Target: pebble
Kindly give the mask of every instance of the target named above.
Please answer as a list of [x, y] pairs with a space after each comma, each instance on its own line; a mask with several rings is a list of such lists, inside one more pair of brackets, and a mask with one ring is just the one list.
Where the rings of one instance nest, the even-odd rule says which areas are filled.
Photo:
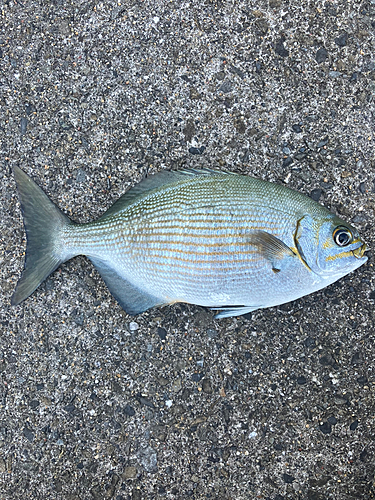
[[286, 473], [283, 474], [283, 479], [285, 483], [289, 484], [293, 483], [293, 482], [295, 479], [296, 478]]
[[218, 90], [221, 92], [226, 93], [228, 93], [232, 91], [233, 87], [232, 83], [229, 81], [224, 81], [221, 86], [220, 86]]
[[75, 179], [77, 183], [82, 183], [86, 181], [86, 173], [83, 168], [79, 168], [77, 171], [76, 175], [76, 179]]
[[122, 476], [123, 479], [133, 479], [136, 477], [137, 473], [137, 468], [133, 466], [127, 466], [129, 467], [125, 467]]
[[23, 430], [23, 434], [26, 438], [28, 441], [33, 442], [35, 437], [33, 432], [27, 427], [26, 426]]
[[328, 136], [325, 137], [325, 138], [318, 142], [317, 147], [317, 148], [321, 148], [325, 146], [328, 142]]
[[293, 158], [289, 156], [290, 157], [285, 158], [283, 161], [283, 167], [286, 167], [292, 164], [293, 162]]
[[329, 424], [334, 425], [338, 424], [337, 423], [337, 421], [336, 417], [332, 416], [329, 416], [327, 420]]
[[205, 146], [201, 146], [200, 148], [194, 147], [190, 147], [188, 151], [190, 152], [188, 153], [195, 155], [202, 154], [204, 152], [205, 148]]
[[177, 378], [172, 382], [172, 386], [171, 387], [172, 391], [176, 393], [180, 391], [182, 387], [182, 383], [181, 378]]
[[318, 202], [321, 197], [321, 196], [323, 192], [321, 189], [317, 188], [311, 191], [310, 196], [314, 201]]
[[356, 430], [359, 424], [358, 420], [353, 421], [350, 425], [350, 430], [352, 431]]
[[323, 423], [319, 425], [319, 430], [324, 434], [330, 434], [332, 430], [331, 425], [328, 421], [327, 422], [323, 422]]
[[139, 327], [138, 323], [134, 322], [131, 322], [130, 321], [129, 326], [130, 331], [137, 331]]
[[281, 37], [276, 43], [275, 48], [275, 52], [282, 57], [288, 57], [289, 53], [289, 52], [285, 47], [284, 45], [285, 37]]
[[129, 416], [134, 416], [135, 414], [135, 410], [130, 405], [126, 405], [124, 409], [124, 413]]
[[158, 471], [157, 462], [157, 452], [150, 446], [144, 446], [139, 449], [138, 454], [138, 459], [140, 463], [145, 471], [151, 473], [155, 473]]
[[323, 47], [316, 52], [315, 58], [316, 60], [319, 64], [324, 62], [327, 58], [328, 57], [328, 53], [326, 49]]
[[365, 194], [367, 190], [367, 187], [365, 182], [361, 182], [359, 185], [359, 191], [363, 194]]
[[297, 133], [301, 133], [302, 131], [302, 129], [300, 125], [299, 124], [296, 124], [292, 125], [292, 127], [293, 131]]
[[162, 341], [165, 341], [167, 337], [167, 332], [164, 328], [160, 327], [157, 328], [157, 333]]
[[22, 117], [20, 121], [20, 131], [21, 135], [25, 135], [27, 131], [28, 121], [28, 119], [26, 117]]
[[25, 106], [25, 110], [27, 115], [30, 115], [36, 111], [36, 109], [34, 105], [29, 103], [26, 103]]
[[336, 78], [342, 75], [342, 73], [338, 71], [332, 71], [334, 70], [330, 71], [329, 72], [329, 76], [332, 78]]
[[343, 47], [347, 45], [348, 35], [348, 33], [343, 33], [338, 37], [334, 39], [334, 41], [338, 46]]
[[362, 386], [367, 385], [368, 381], [368, 378], [364, 375], [363, 375], [357, 378], [357, 380], [358, 384]]
[[202, 380], [202, 389], [204, 393], [208, 394], [212, 394], [213, 391], [212, 386], [210, 379], [206, 378]]
[[217, 337], [218, 335], [218, 334], [217, 330], [213, 329], [209, 329], [208, 328], [207, 333], [208, 338], [212, 339]]

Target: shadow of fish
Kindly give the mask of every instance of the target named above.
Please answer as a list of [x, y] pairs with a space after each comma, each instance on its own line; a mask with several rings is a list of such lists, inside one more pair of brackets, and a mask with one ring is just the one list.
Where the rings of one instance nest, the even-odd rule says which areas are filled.
[[27, 236], [25, 267], [12, 298], [12, 304], [18, 304], [25, 299], [62, 263], [78, 255], [86, 255], [98, 270], [112, 294], [127, 313], [134, 315], [153, 307], [182, 301], [219, 310], [218, 317], [229, 317], [291, 301], [325, 287], [365, 263], [366, 246], [354, 228], [308, 197], [283, 186], [232, 173], [207, 170], [165, 171], [146, 179], [128, 191], [98, 220], [85, 224], [74, 223], [61, 212], [27, 174], [16, 166], [14, 173], [18, 188]]

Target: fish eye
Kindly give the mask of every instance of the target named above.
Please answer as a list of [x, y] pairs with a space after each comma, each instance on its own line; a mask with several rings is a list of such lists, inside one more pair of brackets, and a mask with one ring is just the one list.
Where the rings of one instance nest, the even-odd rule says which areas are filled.
[[342, 247], [346, 246], [352, 242], [352, 238], [353, 238], [352, 234], [348, 228], [340, 226], [334, 230], [333, 234], [333, 238], [335, 242], [338, 246]]

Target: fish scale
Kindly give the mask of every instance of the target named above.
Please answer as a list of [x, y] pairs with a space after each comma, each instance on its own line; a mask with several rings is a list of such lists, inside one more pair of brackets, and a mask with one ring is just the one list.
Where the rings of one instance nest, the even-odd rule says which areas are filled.
[[[99, 220], [86, 224], [77, 224], [67, 219], [21, 169], [15, 169], [28, 240], [25, 270], [15, 292], [13, 302], [18, 303], [24, 298], [61, 262], [80, 254], [88, 256], [100, 273], [112, 293], [127, 312], [135, 314], [154, 306], [181, 301], [205, 306], [222, 308], [221, 316], [229, 316], [290, 301], [324, 287], [363, 263], [367, 259], [363, 255], [365, 248], [355, 229], [306, 196], [282, 186], [245, 176], [206, 170], [200, 171], [165, 172], [150, 177], [126, 193]], [[332, 243], [335, 228], [344, 226], [352, 238], [349, 257]], [[35, 231], [44, 232], [44, 240], [50, 241], [50, 251], [44, 246], [45, 256], [37, 255]], [[40, 207], [35, 210], [27, 198], [31, 190]], [[50, 223], [40, 224], [41, 217], [47, 218], [47, 211], [52, 219]], [[325, 260], [332, 259], [331, 269], [321, 261], [326, 252]], [[27, 273], [29, 260], [34, 266], [34, 270]]]

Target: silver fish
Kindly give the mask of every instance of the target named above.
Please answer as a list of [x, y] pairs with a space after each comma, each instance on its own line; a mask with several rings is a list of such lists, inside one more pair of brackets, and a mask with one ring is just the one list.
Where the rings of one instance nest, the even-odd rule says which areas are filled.
[[18, 188], [27, 236], [25, 267], [12, 298], [12, 304], [18, 304], [25, 299], [62, 263], [78, 255], [86, 255], [98, 270], [113, 295], [128, 314], [138, 314], [152, 307], [179, 302], [186, 302], [220, 310], [218, 317], [230, 317], [292, 301], [329, 285], [366, 262], [365, 246], [356, 229], [308, 197], [280, 185], [232, 173], [207, 170], [165, 171], [148, 178], [129, 190], [98, 220], [85, 224], [74, 223], [58, 209], [28, 175], [16, 166], [14, 173]]

